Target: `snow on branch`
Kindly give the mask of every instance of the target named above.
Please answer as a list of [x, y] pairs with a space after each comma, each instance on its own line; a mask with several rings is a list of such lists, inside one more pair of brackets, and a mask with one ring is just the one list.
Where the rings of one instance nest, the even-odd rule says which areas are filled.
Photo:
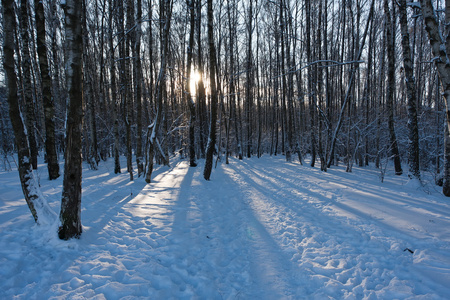
[[277, 76], [272, 77], [271, 80], [274, 79], [284, 76], [285, 76], [290, 73], [296, 73], [312, 66], [317, 64], [324, 63], [330, 63], [327, 65], [319, 66], [322, 68], [326, 68], [330, 67], [341, 66], [351, 64], [358, 64], [365, 63], [365, 61], [363, 60], [356, 60], [344, 62], [341, 62], [333, 60], [316, 60], [318, 61], [311, 62], [300, 68], [295, 70], [290, 70], [286, 73], [281, 74]]
[[320, 66], [323, 67], [330, 67], [346, 65], [351, 64], [356, 64], [365, 63], [365, 61], [361, 60], [356, 60], [344, 62], [340, 62], [333, 60], [319, 60], [312, 62], [292, 72], [298, 72], [302, 70], [310, 67], [316, 64], [323, 63], [331, 63], [328, 65]]
[[412, 7], [410, 8], [415, 8], [420, 9], [421, 7], [420, 2], [410, 2], [406, 4], [408, 5], [406, 6]]

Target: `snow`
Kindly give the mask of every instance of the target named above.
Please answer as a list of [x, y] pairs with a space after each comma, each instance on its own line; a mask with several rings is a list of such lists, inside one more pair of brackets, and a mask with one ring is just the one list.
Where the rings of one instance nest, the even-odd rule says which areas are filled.
[[407, 3], [407, 7], [408, 6], [412, 8], [421, 9], [421, 5], [420, 2], [411, 2]]
[[[113, 160], [101, 164], [96, 172], [84, 167], [82, 214], [83, 233], [80, 240], [61, 241], [57, 238], [56, 225], [36, 226], [21, 193], [17, 171], [0, 173], [0, 299], [227, 299], [450, 299], [450, 203], [431, 182], [421, 185], [405, 176], [395, 176], [389, 168], [382, 184], [378, 169], [353, 167], [353, 173], [345, 173], [345, 166], [332, 168], [325, 173], [316, 168], [285, 162], [283, 157], [264, 156], [259, 159], [238, 160], [231, 158], [229, 166], [221, 163], [213, 170], [210, 182], [202, 177], [204, 160], [195, 168], [189, 168], [188, 162], [173, 157], [171, 166], [155, 169], [153, 182], [147, 185], [141, 177], [130, 183], [128, 173], [114, 174]], [[55, 181], [45, 180], [46, 165], [40, 164], [41, 189], [53, 210], [59, 212], [63, 176]]]

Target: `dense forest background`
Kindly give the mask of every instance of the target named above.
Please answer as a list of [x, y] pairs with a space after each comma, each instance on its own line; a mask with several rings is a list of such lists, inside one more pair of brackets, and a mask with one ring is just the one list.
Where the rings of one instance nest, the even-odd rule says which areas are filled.
[[[430, 172], [441, 185], [444, 171], [445, 105], [440, 78], [434, 63], [440, 58], [432, 53], [420, 2], [403, 1], [341, 0], [295, 1], [287, 0], [213, 1], [189, 0], [99, 0], [84, 1], [81, 14], [82, 42], [83, 96], [82, 158], [95, 170], [102, 160], [116, 158], [116, 172], [120, 172], [119, 155], [127, 155], [127, 169], [133, 181], [133, 159], [136, 159], [137, 173], [149, 182], [154, 158], [157, 164], [168, 164], [170, 156], [176, 154], [190, 158], [193, 167], [196, 160], [207, 156], [207, 145], [210, 144], [210, 152], [227, 162], [229, 154], [241, 158], [264, 155], [285, 155], [287, 160], [304, 162], [304, 156], [311, 156], [311, 166], [317, 164], [324, 171], [338, 163], [345, 163], [350, 173], [354, 164], [366, 167], [370, 162], [382, 170], [393, 159], [396, 174], [406, 173], [420, 179], [420, 172]], [[18, 100], [25, 125], [34, 169], [37, 155], [45, 155], [49, 165], [49, 178], [59, 177], [57, 162], [65, 151], [69, 93], [66, 73], [68, 66], [64, 11], [65, 1], [19, 1], [13, 2], [15, 51], [14, 61], [18, 82]], [[0, 141], [3, 167], [8, 169], [16, 149], [8, 107], [4, 69], [0, 73]], [[436, 24], [444, 41], [448, 31], [445, 1], [433, 1]], [[3, 41], [3, 26], [0, 32]]]

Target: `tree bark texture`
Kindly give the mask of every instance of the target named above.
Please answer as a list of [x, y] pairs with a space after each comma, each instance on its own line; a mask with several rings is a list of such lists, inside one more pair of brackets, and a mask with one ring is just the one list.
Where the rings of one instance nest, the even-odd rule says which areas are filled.
[[[245, 112], [246, 138], [246, 154], [249, 159], [252, 154], [252, 115], [253, 91], [253, 73], [252, 52], [253, 18], [253, 13], [252, 2], [254, 1], [249, 1], [248, 15], [247, 26], [247, 36], [248, 42], [247, 46], [246, 69], [246, 83], [245, 106], [244, 110]], [[209, 42], [211, 48], [211, 40]], [[208, 22], [209, 25], [209, 19]]]
[[171, 0], [162, 0], [163, 7], [161, 11], [162, 11], [164, 15], [160, 15], [160, 22], [164, 25], [162, 31], [162, 38], [161, 65], [159, 75], [157, 81], [156, 91], [157, 107], [157, 113], [151, 129], [152, 131], [149, 140], [148, 162], [146, 176], [145, 181], [150, 184], [151, 180], [151, 176], [153, 169], [153, 160], [155, 156], [155, 149], [157, 141], [157, 134], [162, 121], [163, 99], [163, 93], [164, 87], [166, 83], [166, 73], [168, 50], [168, 42], [171, 22], [172, 12], [172, 7]]
[[189, 10], [190, 26], [189, 39], [187, 53], [187, 78], [185, 87], [186, 91], [186, 96], [190, 114], [189, 123], [189, 158], [190, 166], [193, 167], [197, 166], [196, 160], [195, 149], [195, 119], [196, 117], [195, 104], [192, 98], [192, 92], [190, 88], [192, 62], [193, 50], [194, 43], [195, 23], [195, 19], [194, 0], [187, 0], [187, 5]]
[[[390, 141], [390, 150], [392, 154], [394, 162], [395, 174], [400, 176], [403, 172], [401, 166], [401, 162], [399, 153], [398, 144], [395, 131], [394, 122], [394, 116], [395, 72], [395, 42], [392, 23], [393, 24], [394, 19], [392, 17], [393, 15], [390, 11], [389, 7], [388, 0], [384, 0], [384, 8], [386, 19], [386, 26], [387, 50], [388, 65], [386, 95], [386, 105], [388, 112], [388, 125]], [[394, 6], [392, 9], [395, 10]]]
[[36, 37], [37, 51], [39, 62], [42, 91], [42, 97], [44, 110], [45, 126], [45, 146], [47, 161], [47, 165], [49, 177], [50, 180], [56, 179], [60, 176], [59, 171], [58, 157], [56, 149], [55, 128], [55, 123], [54, 119], [55, 113], [54, 103], [51, 90], [52, 86], [48, 62], [46, 40], [45, 42], [46, 32], [44, 9], [43, 2], [39, 0], [34, 1], [35, 8], [36, 30], [37, 34]]
[[40, 192], [39, 186], [34, 177], [30, 157], [30, 153], [27, 136], [19, 105], [16, 72], [15, 74], [14, 45], [15, 17], [14, 0], [2, 0], [3, 12], [3, 67], [5, 71], [7, 88], [7, 98], [9, 106], [9, 113], [15, 137], [15, 143], [18, 155], [18, 170], [23, 193], [28, 206], [36, 223], [41, 224], [48, 224], [52, 222], [56, 219], [56, 215], [50, 208]]
[[126, 7], [126, 27], [127, 33], [125, 37], [126, 41], [125, 46], [125, 56], [121, 58], [125, 60], [125, 79], [123, 88], [125, 89], [124, 99], [125, 103], [124, 104], [126, 112], [125, 117], [126, 139], [126, 146], [127, 166], [127, 170], [130, 176], [130, 181], [134, 180], [133, 179], [132, 150], [132, 134], [131, 129], [133, 117], [133, 98], [132, 91], [133, 81], [131, 69], [130, 48], [134, 41], [135, 32], [136, 31], [132, 30], [134, 19], [134, 0], [127, 0]]
[[38, 150], [36, 141], [35, 126], [36, 122], [35, 109], [35, 104], [33, 99], [32, 76], [32, 65], [29, 45], [30, 41], [29, 35], [28, 16], [28, 0], [20, 0], [20, 28], [22, 43], [21, 51], [22, 61], [23, 92], [22, 92], [26, 110], [25, 111], [25, 124], [27, 129], [27, 133], [31, 157], [30, 158], [33, 169], [37, 169], [37, 164]]
[[136, 9], [136, 27], [135, 42], [133, 46], [135, 85], [136, 116], [137, 120], [136, 121], [137, 125], [136, 130], [137, 130], [136, 137], [136, 162], [138, 170], [138, 177], [140, 177], [144, 172], [142, 144], [142, 65], [140, 56], [141, 46], [141, 31], [142, 5], [141, 0], [137, 0]]
[[408, 160], [410, 176], [420, 179], [419, 147], [419, 134], [416, 101], [416, 88], [414, 75], [413, 71], [412, 56], [410, 45], [410, 40], [408, 28], [406, 5], [406, 0], [399, 0], [399, 7], [400, 21], [402, 40], [403, 58], [404, 74], [405, 78], [407, 99], [408, 119]]
[[450, 64], [444, 41], [442, 40], [431, 0], [421, 0], [420, 2], [425, 24], [425, 28], [428, 33], [431, 48], [434, 58], [433, 60], [438, 71], [446, 106], [446, 119], [447, 127], [445, 137], [444, 171], [443, 194], [448, 197], [450, 197], [450, 134], [449, 136], [450, 128]]
[[60, 217], [59, 238], [65, 240], [73, 238], [80, 238], [82, 231], [81, 219], [82, 171], [82, 129], [84, 100], [83, 97], [83, 56], [82, 19], [82, 1], [72, 0], [67, 0], [64, 8], [65, 12], [66, 54], [66, 74], [69, 98], [68, 111], [66, 123], [66, 147], [62, 199]]
[[216, 52], [214, 43], [213, 26], [213, 9], [212, 0], [208, 0], [207, 4], [208, 8], [207, 14], [208, 22], [208, 37], [209, 51], [210, 73], [211, 102], [210, 105], [211, 113], [209, 131], [209, 135], [206, 152], [206, 158], [204, 171], [203, 175], [206, 180], [210, 180], [213, 162], [213, 156], [215, 148], [216, 138], [216, 129], [217, 109], [218, 97], [216, 85]]
[[[313, 83], [314, 75], [311, 66], [308, 70], [308, 91], [310, 119], [310, 130], [311, 152], [311, 167], [315, 167], [316, 155], [316, 132], [315, 119], [316, 113], [315, 102], [314, 81]], [[308, 62], [312, 62], [313, 58], [311, 48], [311, 5], [310, 0], [305, 0], [306, 28], [306, 46], [307, 58]]]
[[[117, 97], [116, 76], [116, 68], [114, 51], [113, 38], [113, 34], [112, 30], [109, 30], [109, 37], [110, 59], [111, 97], [111, 101], [113, 108], [113, 118], [114, 126], [113, 124], [114, 138], [113, 154], [114, 158], [114, 173], [116, 174], [121, 173], [120, 158], [120, 143], [119, 138], [118, 103]], [[111, 29], [113, 25], [113, 19], [114, 14], [110, 13], [108, 24]], [[115, 9], [114, 0], [110, 0], [109, 3], [110, 7], [113, 7], [116, 14], [117, 14], [117, 10]]]

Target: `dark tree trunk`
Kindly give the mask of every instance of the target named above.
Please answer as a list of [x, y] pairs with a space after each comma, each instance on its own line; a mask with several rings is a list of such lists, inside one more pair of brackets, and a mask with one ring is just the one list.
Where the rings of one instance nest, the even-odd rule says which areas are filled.
[[212, 0], [208, 0], [208, 9], [207, 13], [208, 23], [208, 35], [209, 51], [210, 73], [211, 101], [210, 106], [211, 111], [210, 124], [209, 135], [206, 153], [206, 158], [204, 171], [203, 175], [206, 180], [209, 180], [211, 174], [213, 162], [213, 156], [215, 147], [216, 139], [216, 128], [217, 110], [218, 96], [216, 86], [216, 52], [214, 43], [213, 22], [213, 15]]
[[125, 53], [125, 57], [121, 58], [125, 60], [125, 76], [126, 80], [123, 87], [125, 89], [124, 106], [126, 112], [125, 115], [126, 141], [127, 170], [130, 176], [130, 181], [134, 180], [133, 179], [132, 150], [132, 134], [131, 129], [133, 121], [133, 107], [132, 84], [133, 80], [131, 70], [130, 47], [134, 42], [135, 31], [131, 30], [133, 26], [134, 18], [134, 0], [127, 0], [126, 9], [126, 13], [127, 17], [126, 26], [127, 35], [126, 33]]
[[408, 114], [408, 157], [409, 171], [410, 175], [420, 180], [419, 146], [419, 135], [417, 114], [416, 101], [416, 92], [415, 80], [413, 70], [412, 57], [410, 45], [410, 41], [407, 21], [406, 0], [399, 0], [399, 5], [400, 21], [402, 37], [403, 61], [406, 87]]
[[79, 238], [82, 232], [81, 218], [82, 170], [82, 127], [84, 102], [83, 95], [83, 59], [82, 16], [82, 1], [72, 0], [67, 0], [64, 7], [65, 13], [66, 42], [67, 66], [66, 72], [69, 99], [67, 120], [66, 124], [66, 141], [65, 162], [63, 186], [61, 209], [60, 216], [61, 225], [59, 228], [59, 238], [66, 240], [72, 238]]
[[[119, 134], [118, 111], [117, 89], [116, 84], [116, 74], [115, 61], [113, 39], [113, 30], [112, 32], [113, 18], [114, 14], [111, 11], [109, 18], [109, 33], [110, 67], [111, 93], [111, 101], [113, 108], [113, 120], [114, 124], [113, 128], [114, 134], [114, 147], [113, 151], [114, 161], [114, 173], [116, 174], [121, 173], [120, 158], [120, 147]], [[115, 0], [110, 0], [110, 6], [116, 14], [117, 13], [116, 9], [114, 5]]]
[[197, 101], [198, 105], [197, 109], [199, 126], [199, 137], [200, 157], [205, 158], [205, 149], [207, 129], [207, 125], [206, 96], [205, 88], [203, 80], [203, 59], [201, 37], [201, 11], [202, 5], [201, 0], [196, 0], [196, 7], [197, 13], [196, 17], [197, 35], [197, 59], [198, 69], [200, 74], [200, 78], [196, 88], [197, 96]]
[[45, 39], [46, 32], [44, 10], [43, 2], [39, 0], [34, 0], [35, 10], [36, 25], [37, 35], [37, 50], [39, 62], [42, 88], [42, 95], [44, 111], [45, 125], [45, 145], [49, 178], [51, 180], [58, 178], [60, 176], [59, 171], [58, 157], [56, 149], [54, 113], [54, 103], [51, 90], [52, 85], [48, 63], [47, 50]]
[[252, 55], [252, 51], [253, 19], [253, 15], [252, 2], [254, 1], [249, 1], [248, 15], [247, 26], [247, 37], [248, 41], [247, 45], [246, 70], [246, 83], [245, 106], [244, 110], [245, 112], [246, 138], [246, 154], [249, 159], [252, 153], [252, 116], [251, 112], [253, 99], [253, 72]]
[[155, 149], [157, 141], [156, 136], [159, 130], [162, 121], [163, 99], [163, 90], [166, 83], [166, 73], [168, 50], [168, 42], [171, 22], [172, 10], [172, 6], [169, 0], [164, 0], [160, 3], [164, 6], [161, 9], [162, 14], [160, 14], [160, 21], [163, 25], [161, 40], [162, 44], [161, 59], [161, 65], [159, 75], [157, 82], [156, 90], [157, 106], [157, 113], [151, 129], [152, 131], [149, 140], [148, 163], [145, 181], [150, 184], [151, 180], [151, 176], [153, 169], [153, 161], [155, 154]]
[[37, 164], [38, 150], [36, 141], [35, 126], [36, 122], [35, 109], [35, 104], [33, 98], [31, 57], [29, 47], [29, 43], [30, 39], [29, 36], [28, 15], [28, 0], [20, 0], [20, 29], [22, 41], [22, 45], [21, 49], [22, 53], [22, 66], [23, 88], [23, 97], [25, 105], [25, 124], [27, 129], [27, 133], [31, 157], [30, 158], [33, 169], [37, 169]]
[[195, 152], [195, 116], [196, 118], [195, 104], [192, 98], [192, 92], [190, 89], [191, 73], [193, 50], [194, 43], [195, 21], [194, 4], [194, 0], [187, 0], [187, 5], [189, 10], [190, 18], [190, 26], [189, 41], [187, 53], [187, 78], [185, 87], [187, 92], [187, 102], [189, 109], [190, 113], [189, 124], [189, 163], [191, 167], [197, 166]]
[[95, 66], [92, 62], [91, 58], [96, 54], [90, 49], [95, 48], [95, 44], [93, 41], [91, 47], [90, 42], [87, 21], [87, 9], [83, 3], [82, 27], [87, 29], [83, 31], [83, 51], [87, 54], [83, 56], [84, 64], [84, 81], [83, 85], [85, 89], [84, 91], [84, 98], [86, 102], [90, 138], [87, 151], [87, 160], [92, 170], [97, 170], [100, 159], [98, 149], [97, 127], [96, 116], [97, 118], [96, 109], [98, 102], [95, 96]]
[[[425, 23], [425, 28], [428, 33], [433, 56], [440, 59], [434, 59], [441, 83], [443, 95], [445, 99], [446, 109], [446, 118], [445, 149], [445, 153], [444, 158], [445, 160], [444, 169], [443, 195], [450, 197], [450, 119], [450, 65], [447, 51], [442, 51], [446, 48], [444, 42], [441, 37], [438, 25], [431, 0], [420, 0], [421, 8]], [[446, 15], [450, 14], [450, 12], [446, 10]]]
[[135, 83], [135, 92], [136, 110], [137, 108], [136, 116], [137, 120], [136, 121], [137, 124], [136, 129], [136, 162], [138, 170], [138, 177], [140, 177], [144, 172], [142, 144], [142, 77], [142, 65], [140, 56], [141, 46], [141, 29], [142, 7], [141, 0], [137, 0], [136, 11], [136, 25], [135, 42], [133, 46], [134, 65]]
[[395, 130], [394, 123], [394, 110], [395, 76], [395, 42], [392, 23], [394, 19], [389, 9], [389, 5], [387, 0], [385, 0], [384, 4], [384, 8], [386, 19], [386, 28], [387, 48], [388, 68], [386, 94], [386, 105], [388, 112], [388, 125], [390, 141], [390, 147], [394, 162], [395, 174], [400, 176], [403, 172], [401, 167], [401, 163], [398, 146]]
[[14, 36], [15, 24], [14, 0], [2, 0], [3, 16], [3, 67], [5, 71], [7, 88], [8, 91], [7, 98], [9, 106], [9, 114], [15, 137], [15, 143], [18, 155], [18, 170], [23, 193], [34, 220], [39, 224], [51, 223], [56, 217], [55, 213], [50, 209], [46, 201], [40, 195], [39, 187], [34, 177], [30, 157], [30, 153], [28, 141], [19, 106], [17, 84], [17, 79], [15, 71], [14, 50]]

